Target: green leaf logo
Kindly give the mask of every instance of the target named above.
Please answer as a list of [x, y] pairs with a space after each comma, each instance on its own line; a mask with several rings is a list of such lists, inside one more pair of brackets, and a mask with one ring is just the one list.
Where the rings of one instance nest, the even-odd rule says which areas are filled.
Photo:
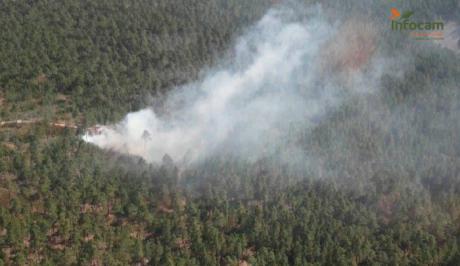
[[409, 11], [405, 11], [400, 18], [400, 20], [406, 20], [410, 18], [414, 13], [415, 12]]

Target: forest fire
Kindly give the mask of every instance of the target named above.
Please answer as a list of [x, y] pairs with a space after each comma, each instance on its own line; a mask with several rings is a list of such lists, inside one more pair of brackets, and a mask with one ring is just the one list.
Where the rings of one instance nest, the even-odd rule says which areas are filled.
[[[460, 92], [460, 27], [460, 5], [455, 1], [366, 1], [274, 0], [34, 1], [0, 1], [0, 26], [3, 34], [0, 43], [0, 265], [429, 265], [460, 265]], [[390, 10], [395, 25], [410, 25], [412, 14], [415, 22], [434, 19], [445, 22], [444, 40], [416, 41], [409, 33], [390, 29]], [[423, 32], [414, 37], [432, 37]]]

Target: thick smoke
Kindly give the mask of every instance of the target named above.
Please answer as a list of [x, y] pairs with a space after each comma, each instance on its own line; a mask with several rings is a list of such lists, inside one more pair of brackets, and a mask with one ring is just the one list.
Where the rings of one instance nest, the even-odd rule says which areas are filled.
[[[232, 58], [227, 60], [225, 66], [208, 71], [200, 81], [177, 88], [169, 95], [166, 107], [169, 111], [168, 115], [159, 116], [150, 108], [128, 114], [123, 121], [115, 125], [101, 127], [100, 134], [86, 134], [83, 139], [102, 148], [140, 156], [150, 162], [158, 162], [167, 154], [177, 162], [196, 162], [216, 155], [227, 154], [248, 160], [254, 160], [277, 153], [287, 155], [296, 151], [295, 138], [296, 133], [310, 129], [329, 111], [337, 107], [346, 99], [354, 94], [371, 92], [385, 64], [379, 61], [374, 49], [372, 39], [353, 44], [346, 37], [338, 23], [333, 25], [323, 20], [320, 7], [316, 7], [300, 17], [298, 11], [286, 9], [270, 10], [259, 22], [238, 39], [232, 53]], [[348, 63], [346, 58], [351, 45], [363, 54], [358, 65]], [[357, 33], [350, 31], [349, 36]]]

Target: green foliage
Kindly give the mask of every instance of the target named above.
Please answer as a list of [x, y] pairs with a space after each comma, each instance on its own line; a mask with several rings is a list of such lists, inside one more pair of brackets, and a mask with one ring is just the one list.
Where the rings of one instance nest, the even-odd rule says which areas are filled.
[[[0, 265], [245, 265], [424, 265], [459, 265], [460, 217], [460, 135], [459, 106], [460, 62], [453, 52], [430, 46], [416, 46], [405, 43], [410, 49], [396, 52], [412, 54], [414, 59], [406, 73], [400, 77], [384, 76], [379, 93], [354, 98], [327, 115], [312, 132], [306, 132], [298, 139], [298, 146], [310, 152], [309, 173], [295, 171], [270, 158], [251, 163], [229, 158], [214, 158], [191, 170], [177, 169], [171, 159], [165, 159], [163, 165], [149, 165], [141, 159], [101, 151], [81, 141], [76, 133], [69, 130], [54, 133], [43, 122], [31, 128], [0, 128]], [[169, 88], [195, 78], [203, 66], [210, 65], [244, 27], [260, 17], [272, 1], [247, 0], [69, 1], [0, 1], [0, 97], [5, 97], [6, 103], [0, 111], [1, 119], [44, 115], [45, 121], [64, 116], [77, 120], [85, 116], [84, 124], [119, 118], [125, 111], [139, 108], [145, 95], [161, 96]], [[455, 1], [429, 1], [415, 8], [412, 0], [404, 4], [418, 16], [422, 7], [435, 9], [441, 14], [454, 9]], [[342, 5], [344, 9], [361, 12], [370, 6], [349, 1], [323, 1], [326, 8]]]
[[[129, 110], [137, 109], [148, 95], [158, 96], [164, 94], [168, 88], [181, 84], [197, 76], [201, 68], [214, 62], [216, 54], [224, 50], [237, 33], [241, 32], [243, 27], [261, 16], [270, 2], [266, 0], [247, 1], [237, 0], [188, 1], [184, 0], [127, 1], [117, 0], [87, 1], [3, 1], [0, 5], [0, 30], [2, 34], [0, 45], [0, 86], [7, 100], [13, 102], [27, 101], [36, 106], [33, 100], [38, 98], [50, 106], [58, 106], [60, 112], [78, 114], [84, 113], [89, 123], [118, 119]], [[31, 106], [20, 106], [20, 110], [9, 110], [15, 113], [30, 110]], [[69, 98], [55, 98], [59, 94]]]

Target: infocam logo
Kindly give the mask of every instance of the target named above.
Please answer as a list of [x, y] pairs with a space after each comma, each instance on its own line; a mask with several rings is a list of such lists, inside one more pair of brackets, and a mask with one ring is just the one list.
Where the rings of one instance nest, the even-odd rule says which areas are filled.
[[410, 20], [414, 12], [410, 11], [406, 11], [401, 14], [397, 8], [391, 8], [391, 18], [390, 16], [391, 24], [391, 29], [394, 31], [413, 31], [409, 33], [413, 37], [418, 40], [423, 40], [444, 39], [444, 34], [443, 32], [444, 28], [444, 22], [440, 21], [424, 22]]

